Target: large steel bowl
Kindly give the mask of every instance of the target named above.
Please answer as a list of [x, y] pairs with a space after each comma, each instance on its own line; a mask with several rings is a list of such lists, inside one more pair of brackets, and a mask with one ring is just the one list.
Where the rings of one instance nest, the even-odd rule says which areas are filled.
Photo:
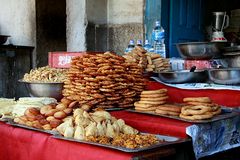
[[179, 71], [174, 71], [164, 72], [160, 72], [158, 73], [158, 77], [162, 82], [169, 83], [177, 84], [182, 83], [188, 83], [203, 82], [207, 80], [208, 79], [207, 74], [208, 73], [204, 70], [196, 70], [193, 72], [188, 71], [190, 70], [181, 70]]
[[224, 55], [224, 59], [222, 59], [227, 65], [227, 67], [231, 68], [240, 67], [240, 51], [238, 52], [226, 53], [222, 54]]
[[219, 84], [229, 85], [236, 84], [240, 84], [240, 68], [228, 68], [224, 69], [212, 69], [208, 70], [209, 79], [213, 82]]
[[49, 97], [54, 98], [58, 100], [59, 100], [63, 97], [62, 92], [64, 83], [58, 82], [60, 83], [49, 83], [33, 82], [25, 82], [21, 80], [19, 80], [19, 81], [24, 83], [27, 89], [30, 96], [33, 97]]
[[4, 35], [0, 35], [0, 45], [6, 43], [7, 40], [9, 36]]
[[176, 44], [177, 46], [178, 51], [181, 57], [185, 59], [206, 59], [217, 58], [221, 57], [221, 49], [223, 48], [224, 44], [225, 43], [217, 42], [189, 42], [187, 43], [180, 43]]

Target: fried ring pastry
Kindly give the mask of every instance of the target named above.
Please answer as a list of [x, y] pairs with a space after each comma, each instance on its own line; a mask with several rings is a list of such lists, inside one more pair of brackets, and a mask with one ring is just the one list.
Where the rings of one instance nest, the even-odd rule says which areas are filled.
[[151, 98], [145, 98], [141, 97], [140, 100], [141, 101], [153, 101], [153, 102], [157, 101], [161, 101], [165, 100], [169, 98], [168, 96], [163, 96], [165, 97]]
[[160, 94], [168, 92], [167, 91], [167, 89], [158, 89], [160, 90], [156, 90], [142, 91], [141, 95], [142, 94], [143, 95], [147, 95]]
[[183, 106], [181, 110], [181, 113], [184, 115], [198, 115], [205, 114], [207, 112], [211, 112], [212, 110], [212, 108], [211, 107], [203, 106], [204, 105], [201, 105], [197, 106]]
[[208, 97], [186, 97], [188, 98], [184, 98], [183, 101], [184, 102], [198, 102], [207, 103], [211, 103], [212, 102], [210, 98]]
[[185, 115], [181, 113], [179, 116], [179, 117], [184, 119], [193, 120], [193, 121], [196, 120], [200, 120], [209, 119], [213, 117], [213, 114], [209, 112], [205, 113], [207, 114], [197, 115]]

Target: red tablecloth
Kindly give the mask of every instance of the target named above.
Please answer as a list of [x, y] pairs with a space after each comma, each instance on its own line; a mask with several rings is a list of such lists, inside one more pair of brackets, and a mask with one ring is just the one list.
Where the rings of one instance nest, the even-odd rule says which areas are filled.
[[[44, 160], [49, 159], [53, 160], [57, 159], [59, 160], [96, 159], [105, 159], [103, 160], [114, 159], [118, 160], [125, 159], [129, 159], [135, 154], [126, 153], [119, 151], [104, 148], [91, 145], [77, 143], [71, 142], [55, 139], [46, 134], [10, 126], [1, 122], [0, 125], [0, 136], [1, 134], [0, 143], [1, 141], [0, 150], [0, 160], [27, 160], [25, 159], [33, 160], [31, 159]], [[138, 129], [143, 132], [147, 132], [151, 133], [160, 134], [170, 135], [180, 137], [185, 137], [187, 136], [185, 132], [187, 126], [191, 125], [191, 123], [188, 123], [161, 117], [146, 115], [142, 114], [132, 113], [125, 111], [115, 111], [110, 113], [115, 117], [124, 119], [126, 123]], [[148, 88], [151, 89], [167, 88], [170, 97], [170, 101], [175, 102], [182, 102], [183, 97], [194, 96], [209, 96], [216, 103], [227, 106], [240, 106], [240, 91], [218, 90], [184, 90], [166, 86], [156, 82], [150, 82]]]
[[240, 91], [228, 90], [217, 90], [209, 89], [195, 90], [181, 89], [173, 87], [170, 87], [160, 83], [156, 82], [149, 82], [148, 89], [152, 90], [155, 89], [166, 88], [168, 89], [169, 101], [173, 102], [182, 103], [182, 99], [185, 97], [192, 97], [207, 96], [211, 98], [215, 103], [226, 106], [233, 107], [239, 107], [240, 105]]
[[108, 149], [91, 145], [77, 143], [61, 140], [55, 139], [51, 137], [47, 134], [34, 131], [26, 130], [27, 129], [16, 128], [0, 122], [0, 136], [1, 134], [0, 143], [1, 141], [0, 150], [0, 160], [77, 160], [81, 159], [94, 160], [100, 159], [109, 160], [124, 160], [129, 159], [134, 155], [132, 154], [126, 153], [110, 149]]
[[191, 125], [191, 123], [189, 123], [172, 119], [156, 116], [149, 115], [136, 113], [132, 113], [127, 111], [119, 111], [115, 112], [111, 112], [111, 115], [115, 116], [117, 118], [121, 118], [125, 120], [127, 124], [128, 124], [134, 127], [142, 132], [146, 132], [155, 134], [159, 134], [173, 136], [185, 138], [187, 137], [186, 132], [186, 127]]

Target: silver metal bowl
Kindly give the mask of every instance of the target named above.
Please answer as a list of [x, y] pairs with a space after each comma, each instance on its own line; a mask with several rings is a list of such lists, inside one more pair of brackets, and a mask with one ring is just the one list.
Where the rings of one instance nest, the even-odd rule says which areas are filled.
[[58, 100], [59, 100], [63, 97], [62, 92], [64, 83], [58, 82], [60, 83], [50, 83], [32, 82], [27, 82], [20, 80], [18, 81], [24, 83], [27, 89], [30, 96], [33, 97], [49, 97], [54, 98]]
[[212, 69], [208, 70], [209, 79], [213, 82], [219, 84], [229, 85], [234, 84], [240, 84], [240, 68], [228, 68], [224, 69]]
[[176, 84], [183, 83], [188, 83], [203, 82], [207, 80], [208, 79], [207, 74], [208, 73], [204, 70], [196, 70], [193, 72], [188, 71], [190, 70], [182, 70], [178, 71], [174, 71], [164, 72], [159, 72], [158, 75], [159, 79], [163, 82], [168, 83], [172, 83]]
[[206, 59], [217, 58], [221, 57], [221, 49], [223, 48], [224, 44], [225, 43], [217, 42], [189, 42], [187, 43], [180, 43], [176, 44], [177, 46], [178, 51], [181, 57], [185, 59]]
[[6, 42], [8, 38], [9, 37], [11, 36], [4, 35], [0, 35], [0, 45], [6, 43]]
[[222, 54], [224, 55], [224, 57], [223, 61], [226, 61], [224, 62], [228, 65], [226, 66], [231, 68], [240, 67], [240, 51], [238, 52], [226, 53]]

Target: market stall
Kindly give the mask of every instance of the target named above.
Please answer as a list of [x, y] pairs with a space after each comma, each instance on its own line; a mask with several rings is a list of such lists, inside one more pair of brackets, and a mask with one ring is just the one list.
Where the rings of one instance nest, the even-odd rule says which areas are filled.
[[[1, 99], [0, 102], [3, 107], [1, 119], [8, 124], [1, 123], [1, 133], [4, 137], [0, 151], [7, 154], [13, 146], [20, 146], [15, 148], [14, 154], [10, 155], [9, 159], [13, 159], [17, 156], [32, 159], [37, 155], [41, 155], [42, 159], [57, 158], [62, 159], [71, 154], [71, 159], [78, 157], [84, 157], [88, 159], [129, 159], [135, 157], [143, 157], [147, 155], [162, 157], [177, 154], [177, 146], [185, 145], [191, 138], [196, 159], [202, 157], [239, 146], [238, 137], [239, 129], [237, 125], [240, 120], [237, 111], [230, 107], [237, 107], [240, 102], [235, 100], [239, 98], [240, 93], [237, 89], [225, 90], [220, 89], [216, 91], [212, 89], [200, 90], [186, 89], [159, 82], [152, 82], [143, 73], [154, 71], [159, 72], [165, 72], [170, 69], [169, 61], [154, 53], [147, 53], [142, 47], [136, 47], [132, 52], [123, 57], [110, 52], [89, 54], [86, 53], [71, 57], [71, 64], [69, 69], [58, 69], [47, 66], [32, 70], [29, 74], [25, 74], [21, 82], [25, 84], [31, 96], [39, 97], [48, 96], [44, 98], [21, 98], [16, 101], [12, 99]], [[226, 93], [230, 101], [221, 101]], [[61, 150], [61, 154], [52, 154], [52, 152]]]

